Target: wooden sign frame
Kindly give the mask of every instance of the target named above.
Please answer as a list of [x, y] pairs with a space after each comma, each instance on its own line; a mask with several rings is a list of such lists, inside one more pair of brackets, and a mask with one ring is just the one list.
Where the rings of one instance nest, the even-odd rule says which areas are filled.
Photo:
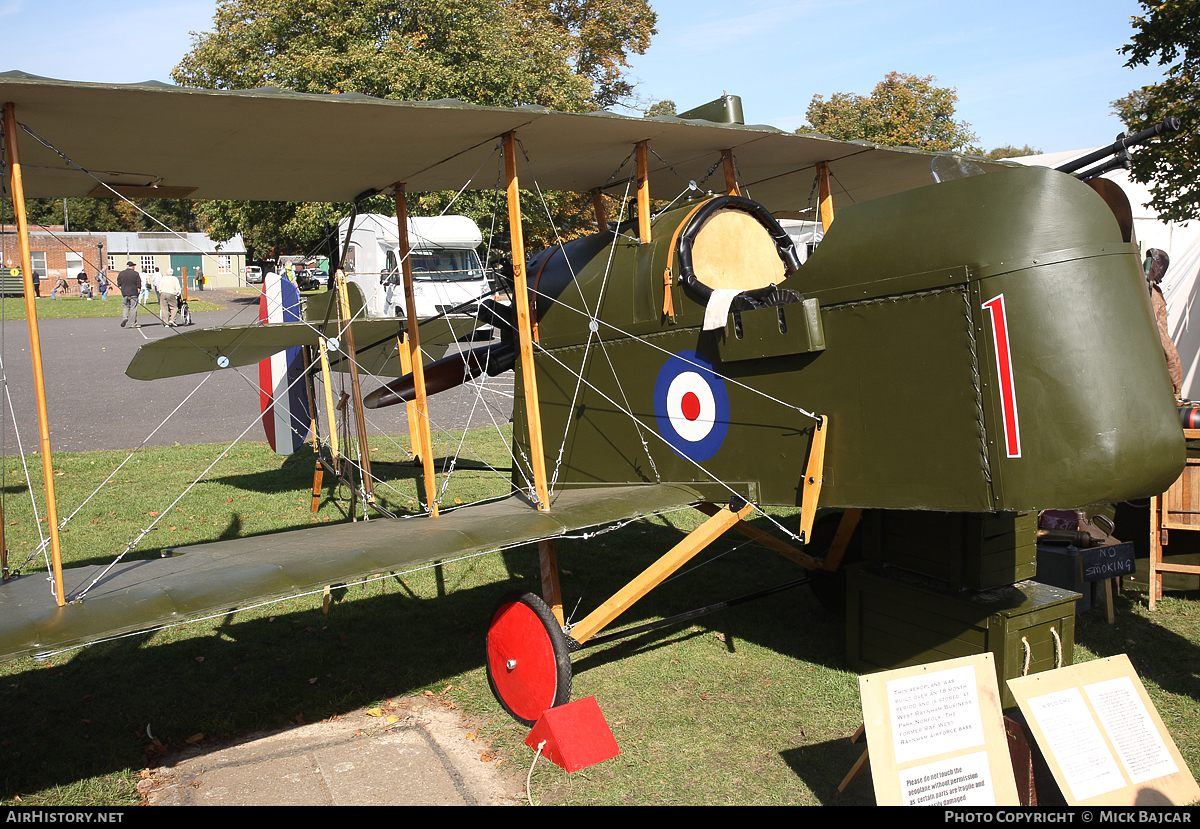
[[988, 653], [860, 676], [859, 684], [870, 755], [877, 805], [1020, 806], [1007, 744], [993, 654]]
[[1154, 806], [1185, 805], [1200, 800], [1200, 790], [1126, 654], [1008, 680], [1008, 684], [1069, 806]]

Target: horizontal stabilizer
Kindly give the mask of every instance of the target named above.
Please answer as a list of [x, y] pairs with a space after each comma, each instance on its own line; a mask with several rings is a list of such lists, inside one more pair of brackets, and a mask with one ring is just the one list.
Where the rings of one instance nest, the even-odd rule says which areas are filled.
[[[141, 345], [125, 371], [132, 379], [149, 380], [209, 372], [218, 369], [254, 365], [291, 346], [318, 346], [321, 326], [305, 322], [218, 327], [189, 330]], [[402, 320], [383, 319], [354, 322], [352, 326], [361, 371], [378, 376], [399, 377], [404, 374], [398, 356], [397, 337], [403, 330]], [[421, 326], [422, 345], [440, 353], [456, 336], [449, 323], [443, 318]], [[345, 343], [338, 341], [339, 352], [330, 354], [331, 368], [336, 371], [349, 370], [344, 360]], [[330, 322], [325, 327], [329, 337], [338, 338], [338, 325]]]
[[[559, 535], [610, 522], [628, 520], [701, 500], [695, 491], [683, 485], [649, 484], [640, 486], [602, 487], [561, 491], [553, 497], [550, 512], [539, 512], [521, 495], [446, 511], [436, 518], [422, 517], [375, 520], [317, 527], [174, 549], [169, 557], [118, 564], [86, 596], [85, 601], [56, 608], [43, 575], [25, 576], [0, 584], [0, 660], [90, 643], [119, 635], [235, 609], [381, 573], [406, 570], [424, 563]], [[68, 601], [102, 572], [103, 567], [89, 566], [63, 571]]]

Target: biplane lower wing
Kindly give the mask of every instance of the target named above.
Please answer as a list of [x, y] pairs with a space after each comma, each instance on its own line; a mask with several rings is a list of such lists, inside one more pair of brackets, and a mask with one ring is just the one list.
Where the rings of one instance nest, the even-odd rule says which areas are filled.
[[168, 557], [117, 564], [78, 603], [70, 600], [104, 571], [100, 565], [64, 570], [68, 605], [56, 608], [45, 579], [31, 574], [0, 585], [0, 660], [77, 646], [305, 592], [379, 573], [407, 569], [420, 564], [490, 550], [617, 521], [629, 520], [702, 500], [696, 491], [684, 485], [649, 484], [645, 485], [564, 490], [553, 497], [550, 512], [539, 512], [519, 493], [499, 501], [462, 507], [435, 518], [421, 517], [376, 520], [318, 527], [174, 549]]

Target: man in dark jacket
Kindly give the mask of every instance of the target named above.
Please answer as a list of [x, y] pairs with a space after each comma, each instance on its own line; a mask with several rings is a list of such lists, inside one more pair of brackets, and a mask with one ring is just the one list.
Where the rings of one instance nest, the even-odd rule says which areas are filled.
[[132, 261], [128, 261], [126, 268], [117, 276], [117, 285], [122, 295], [123, 307], [123, 316], [120, 327], [125, 327], [130, 320], [133, 328], [137, 328], [137, 314], [138, 298], [142, 285], [141, 275], [137, 272]]

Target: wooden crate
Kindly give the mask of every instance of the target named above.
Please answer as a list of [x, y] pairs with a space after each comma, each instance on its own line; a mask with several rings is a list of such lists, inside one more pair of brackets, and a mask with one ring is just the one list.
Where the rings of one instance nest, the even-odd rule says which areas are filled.
[[964, 513], [870, 510], [864, 512], [862, 520], [863, 555], [866, 560], [893, 565], [973, 590], [985, 590], [1032, 578], [1036, 571], [1037, 513]]
[[[1168, 572], [1200, 575], [1200, 566], [1174, 563], [1163, 563], [1163, 548], [1168, 545], [1170, 531], [1200, 531], [1200, 458], [1193, 458], [1190, 446], [1184, 470], [1174, 484], [1163, 495], [1151, 497], [1149, 578], [1148, 583], [1149, 609], [1155, 609], [1156, 601], [1162, 597], [1162, 572]], [[1200, 438], [1200, 429], [1184, 429], [1185, 438], [1192, 442]]]
[[962, 591], [945, 582], [886, 565], [868, 562], [848, 567], [847, 659], [853, 670], [868, 672], [922, 664], [991, 651], [994, 655], [1004, 708], [1015, 704], [1004, 680], [1073, 663], [1075, 592], [1029, 581], [983, 591]]

